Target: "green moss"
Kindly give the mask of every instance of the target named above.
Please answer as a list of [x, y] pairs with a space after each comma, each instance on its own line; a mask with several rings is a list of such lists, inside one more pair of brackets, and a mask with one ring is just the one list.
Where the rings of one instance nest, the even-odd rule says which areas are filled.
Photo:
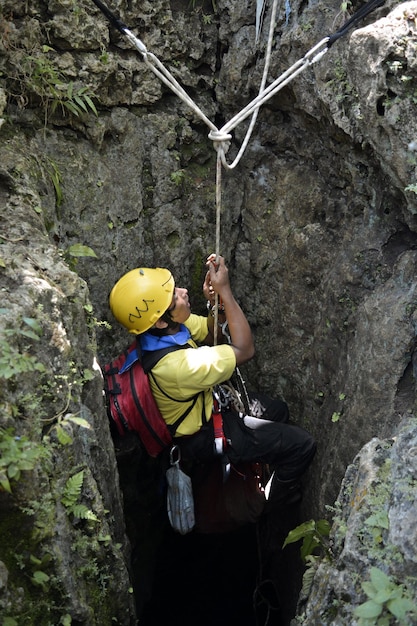
[[181, 239], [178, 233], [179, 232], [173, 232], [168, 235], [166, 239], [166, 242], [171, 250], [179, 247], [181, 243]]
[[[109, 542], [110, 538], [100, 536], [95, 525], [86, 525], [83, 529], [78, 527], [76, 536], [71, 547], [74, 557], [74, 561], [77, 565], [75, 572], [79, 588], [83, 589], [85, 597], [94, 617], [94, 624], [112, 624], [113, 606], [113, 599], [108, 587], [111, 587], [112, 573], [109, 568], [108, 555]], [[114, 544], [112, 549], [119, 550], [121, 545]]]
[[[52, 569], [53, 557], [42, 546], [40, 539], [44, 534], [37, 525], [35, 520], [18, 508], [10, 497], [0, 502], [0, 558], [6, 566], [9, 574], [8, 581], [9, 605], [6, 617], [13, 617], [20, 626], [58, 624], [62, 613], [60, 607], [65, 599], [60, 590], [60, 584]], [[52, 532], [53, 526], [50, 526], [48, 532]]]

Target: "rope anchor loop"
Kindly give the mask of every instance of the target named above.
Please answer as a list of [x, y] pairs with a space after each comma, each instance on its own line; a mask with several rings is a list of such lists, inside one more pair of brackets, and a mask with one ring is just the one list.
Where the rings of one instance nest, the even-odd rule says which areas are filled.
[[213, 141], [214, 147], [217, 152], [222, 151], [225, 155], [229, 149], [232, 136], [228, 133], [221, 130], [211, 130], [208, 135], [208, 138]]

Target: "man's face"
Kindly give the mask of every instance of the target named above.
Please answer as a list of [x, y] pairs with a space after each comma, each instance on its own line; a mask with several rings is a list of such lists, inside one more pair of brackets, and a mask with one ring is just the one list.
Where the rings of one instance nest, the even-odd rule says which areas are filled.
[[191, 313], [191, 309], [188, 294], [188, 290], [183, 288], [175, 287], [172, 301], [168, 311], [171, 318], [175, 323], [184, 323], [189, 317]]

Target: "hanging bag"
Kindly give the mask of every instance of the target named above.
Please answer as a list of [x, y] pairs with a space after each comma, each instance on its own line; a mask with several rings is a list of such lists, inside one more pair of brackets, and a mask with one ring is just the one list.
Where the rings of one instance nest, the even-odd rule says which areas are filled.
[[175, 445], [171, 448], [170, 455], [170, 461], [171, 467], [166, 471], [167, 487], [167, 510], [170, 523], [173, 529], [183, 535], [189, 533], [195, 527], [194, 504], [192, 485], [190, 477], [181, 470], [180, 465], [181, 456], [179, 447]]

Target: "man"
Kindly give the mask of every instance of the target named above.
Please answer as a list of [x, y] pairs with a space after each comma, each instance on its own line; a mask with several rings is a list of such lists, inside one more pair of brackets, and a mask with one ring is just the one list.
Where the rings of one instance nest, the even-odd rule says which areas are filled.
[[[255, 352], [252, 334], [247, 319], [233, 295], [224, 258], [210, 255], [207, 261], [208, 269], [202, 288], [211, 311], [216, 293], [222, 306], [218, 313], [219, 324], [227, 319], [230, 342], [213, 345], [215, 316], [204, 317], [192, 314], [187, 289], [177, 287], [169, 270], [158, 268], [138, 268], [127, 273], [116, 283], [110, 295], [110, 307], [115, 318], [132, 333], [139, 335], [143, 355], [170, 346], [187, 346], [193, 349], [179, 349], [166, 354], [152, 369], [150, 377], [152, 390], [162, 415], [168, 424], [173, 424], [183, 417], [175, 433], [184, 459], [207, 461], [215, 456], [213, 418], [213, 387], [230, 379], [236, 368], [251, 359]], [[265, 409], [262, 418], [241, 415], [232, 409], [222, 411], [226, 455], [232, 464], [249, 461], [254, 461], [268, 464], [275, 474], [273, 485], [289, 486], [297, 483], [314, 456], [316, 445], [309, 433], [298, 427], [287, 423], [289, 417], [287, 405], [283, 401], [260, 398]]]

